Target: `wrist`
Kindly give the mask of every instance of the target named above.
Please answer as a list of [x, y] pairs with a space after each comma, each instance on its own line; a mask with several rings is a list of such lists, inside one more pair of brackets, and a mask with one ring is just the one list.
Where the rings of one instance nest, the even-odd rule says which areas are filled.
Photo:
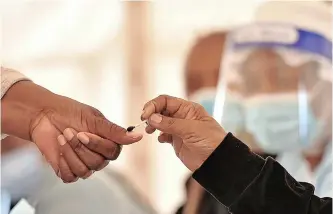
[[219, 146], [224, 140], [226, 136], [227, 135], [223, 129], [224, 128], [219, 128], [218, 131], [214, 132], [215, 133], [210, 136], [212, 136], [208, 142], [204, 144], [206, 145], [205, 152], [201, 153], [200, 161], [193, 171], [194, 171], [201, 167], [212, 154]]
[[30, 81], [20, 81], [11, 86], [7, 92], [4, 96], [1, 101], [1, 125], [2, 133], [19, 137], [20, 138], [28, 140], [31, 140], [30, 131], [31, 125], [38, 116], [41, 113], [52, 106], [52, 103], [55, 103], [56, 95], [40, 86]]

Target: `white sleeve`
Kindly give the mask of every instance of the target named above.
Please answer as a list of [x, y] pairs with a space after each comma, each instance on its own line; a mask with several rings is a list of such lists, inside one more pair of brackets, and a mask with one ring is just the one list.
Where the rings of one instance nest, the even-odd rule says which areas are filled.
[[11, 86], [20, 81], [25, 80], [29, 80], [28, 78], [19, 72], [11, 69], [1, 67], [1, 100]]
[[[11, 86], [20, 81], [25, 80], [29, 80], [29, 79], [19, 72], [11, 69], [1, 67], [1, 100]], [[8, 136], [6, 135], [1, 133], [1, 140]]]

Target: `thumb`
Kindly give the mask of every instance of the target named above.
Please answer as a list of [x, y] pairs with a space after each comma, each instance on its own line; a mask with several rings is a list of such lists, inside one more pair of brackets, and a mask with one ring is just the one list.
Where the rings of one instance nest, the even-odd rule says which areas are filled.
[[189, 126], [188, 120], [181, 119], [164, 116], [160, 114], [153, 114], [149, 119], [148, 121], [149, 125], [165, 133], [180, 136], [182, 136], [187, 133], [191, 126]]
[[[91, 125], [88, 131], [91, 133], [107, 139], [112, 141], [118, 144], [123, 145], [131, 144], [141, 140], [143, 136], [142, 134], [134, 132], [127, 132], [125, 128], [121, 127], [116, 124], [111, 122], [104, 118], [93, 118], [93, 119], [90, 125]], [[88, 126], [89, 128], [89, 123]]]

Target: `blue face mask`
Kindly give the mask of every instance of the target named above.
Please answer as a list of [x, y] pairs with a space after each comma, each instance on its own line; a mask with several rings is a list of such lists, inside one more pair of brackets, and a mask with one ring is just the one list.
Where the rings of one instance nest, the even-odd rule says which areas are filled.
[[274, 97], [258, 104], [252, 105], [246, 107], [246, 116], [245, 123], [246, 128], [255, 138], [258, 145], [266, 152], [277, 153], [285, 151], [298, 150], [303, 149], [310, 145], [319, 134], [320, 125], [309, 108], [302, 114], [300, 114], [300, 110], [297, 98], [293, 100], [286, 100], [278, 102], [274, 102]]
[[189, 99], [190, 100], [203, 106], [206, 111], [211, 115], [213, 115], [213, 113], [215, 105], [216, 89], [211, 87], [207, 88], [204, 88], [200, 89], [190, 96]]
[[227, 132], [231, 132], [234, 134], [236, 134], [238, 130], [239, 131], [244, 130], [244, 117], [245, 119], [244, 111], [243, 107], [238, 100], [229, 96], [226, 96], [224, 103], [223, 110], [223, 115], [221, 121], [221, 123], [223, 127]]
[[215, 102], [215, 100], [211, 99], [205, 99], [199, 102], [199, 104], [203, 106], [205, 110], [210, 114], [208, 115], [213, 115], [214, 108]]

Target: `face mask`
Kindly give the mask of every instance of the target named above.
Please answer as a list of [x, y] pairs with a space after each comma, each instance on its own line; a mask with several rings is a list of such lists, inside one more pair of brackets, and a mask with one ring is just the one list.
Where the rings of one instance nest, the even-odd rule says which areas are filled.
[[239, 131], [244, 130], [244, 110], [239, 100], [234, 97], [227, 95], [226, 96], [222, 109], [223, 107], [223, 113], [221, 123], [223, 127], [227, 132], [231, 132], [235, 134]]
[[277, 96], [275, 95], [247, 102], [245, 109], [246, 113], [245, 125], [247, 130], [252, 133], [255, 138], [258, 145], [266, 152], [279, 153], [279, 152], [304, 149], [310, 145], [318, 135], [318, 130], [320, 130], [320, 126], [309, 108], [304, 111], [300, 111], [300, 107], [298, 101], [297, 96], [293, 95], [287, 95]]
[[9, 153], [1, 156], [1, 189], [7, 191], [12, 199], [14, 201], [32, 194], [38, 190], [47, 166], [43, 161], [43, 160], [38, 149], [32, 146], [25, 146], [24, 148], [20, 148]]
[[209, 88], [204, 88], [200, 89], [190, 96], [189, 99], [190, 100], [203, 106], [206, 111], [211, 115], [213, 115], [214, 107], [215, 103], [216, 91], [216, 89], [211, 87]]

